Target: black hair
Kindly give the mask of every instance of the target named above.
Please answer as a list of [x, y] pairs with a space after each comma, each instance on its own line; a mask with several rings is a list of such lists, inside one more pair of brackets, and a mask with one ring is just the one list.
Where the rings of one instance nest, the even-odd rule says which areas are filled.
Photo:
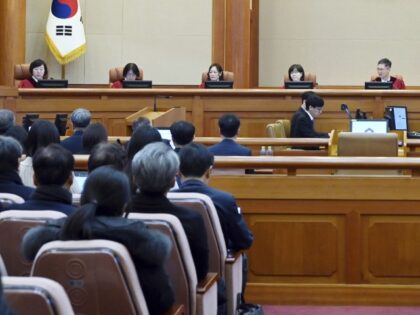
[[170, 130], [174, 144], [181, 145], [185, 145], [193, 141], [195, 132], [195, 128], [194, 125], [189, 122], [181, 120], [176, 122], [171, 125]]
[[90, 154], [88, 161], [88, 172], [90, 173], [97, 168], [101, 166], [105, 166], [106, 165], [111, 166], [115, 169], [122, 171], [124, 168], [127, 161], [127, 155], [123, 148], [119, 145], [115, 143], [109, 143], [105, 142], [97, 145], [93, 148]]
[[140, 71], [138, 67], [135, 63], [127, 63], [123, 69], [123, 75], [125, 78], [130, 70], [136, 75], [136, 79], [139, 79], [140, 75]]
[[323, 107], [324, 105], [324, 101], [321, 97], [314, 93], [314, 94], [308, 96], [308, 97], [305, 102], [307, 111], [309, 108], [309, 106], [316, 107]]
[[48, 121], [44, 120], [36, 120], [29, 130], [28, 135], [25, 146], [26, 150], [26, 155], [33, 156], [38, 149], [47, 146], [52, 143], [60, 143], [60, 136], [56, 126], [52, 123]]
[[83, 151], [85, 154], [89, 154], [95, 145], [96, 145], [102, 142], [106, 142], [108, 138], [108, 136], [106, 128], [100, 123], [93, 123], [88, 126], [84, 131], [82, 137], [82, 141]]
[[146, 117], [139, 117], [138, 119], [133, 122], [132, 127], [133, 132], [139, 128], [143, 126], [147, 126], [151, 127], [151, 121]]
[[302, 105], [303, 103], [303, 102], [307, 100], [310, 95], [314, 95], [316, 93], [312, 91], [307, 91], [303, 93], [301, 97]]
[[33, 75], [33, 69], [39, 67], [43, 65], [45, 70], [44, 75], [44, 79], [47, 79], [48, 77], [48, 68], [46, 62], [41, 59], [37, 59], [33, 61], [30, 64], [29, 71], [30, 69], [30, 74]]
[[34, 173], [39, 185], [54, 185], [63, 186], [69, 178], [74, 168], [75, 161], [71, 152], [58, 144], [53, 143], [36, 151], [33, 157], [33, 165]]
[[130, 139], [127, 152], [128, 159], [131, 160], [137, 152], [144, 148], [148, 143], [159, 142], [163, 140], [160, 134], [157, 129], [150, 126], [145, 125], [138, 128], [133, 134]]
[[13, 138], [17, 140], [23, 148], [25, 146], [26, 140], [28, 136], [28, 132], [23, 127], [18, 125], [15, 125], [11, 127], [4, 133], [4, 136], [8, 136]]
[[240, 121], [238, 117], [236, 115], [232, 114], [225, 114], [219, 119], [218, 124], [220, 129], [220, 133], [225, 137], [231, 138], [237, 135], [240, 125]]
[[0, 172], [14, 171], [18, 171], [19, 165], [19, 159], [22, 154], [22, 148], [18, 141], [10, 137], [0, 136]]
[[383, 58], [378, 61], [378, 65], [381, 64], [385, 65], [387, 68], [391, 68], [392, 64], [392, 62], [387, 58]]
[[180, 171], [183, 176], [188, 177], [202, 177], [205, 173], [214, 163], [214, 157], [212, 153], [203, 145], [198, 143], [191, 143], [181, 148], [178, 154], [180, 161]]
[[67, 219], [62, 229], [61, 239], [65, 240], [74, 239], [90, 239], [93, 237], [92, 232], [92, 227], [93, 221], [96, 216], [111, 216], [115, 217], [122, 216], [125, 207], [128, 203], [130, 199], [130, 191], [128, 178], [124, 173], [107, 166], [101, 166], [90, 173], [85, 183], [81, 198], [81, 207], [70, 215]]
[[305, 73], [303, 67], [299, 64], [294, 64], [289, 67], [288, 72], [289, 80], [292, 80], [291, 75], [291, 74], [295, 68], [298, 72], [302, 73], [302, 76], [300, 80], [303, 81], [305, 80]]
[[220, 81], [223, 81], [224, 79], [224, 73], [223, 68], [220, 64], [216, 63], [214, 63], [210, 65], [207, 73], [207, 80], [210, 80], [210, 75], [209, 77], [210, 70], [214, 67], [216, 67], [217, 71], [221, 74], [219, 78]]

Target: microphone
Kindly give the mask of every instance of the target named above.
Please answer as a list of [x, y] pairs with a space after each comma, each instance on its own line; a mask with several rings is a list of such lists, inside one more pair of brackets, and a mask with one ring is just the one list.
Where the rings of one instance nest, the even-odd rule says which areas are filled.
[[343, 103], [342, 105], [341, 103], [341, 111], [345, 111], [346, 112], [349, 119], [350, 120], [352, 120], [352, 117], [348, 107], [348, 105]]

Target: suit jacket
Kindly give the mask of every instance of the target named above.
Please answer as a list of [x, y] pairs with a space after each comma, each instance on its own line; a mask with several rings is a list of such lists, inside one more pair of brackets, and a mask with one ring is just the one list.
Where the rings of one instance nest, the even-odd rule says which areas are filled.
[[291, 131], [290, 136], [293, 138], [327, 138], [330, 136], [326, 133], [316, 132], [314, 128], [314, 122], [305, 111], [303, 108], [299, 108], [295, 113], [292, 119], [291, 126]]
[[234, 140], [230, 139], [224, 139], [220, 142], [210, 147], [209, 146], [209, 150], [213, 155], [218, 156], [251, 156], [252, 154], [251, 150], [250, 149], [235, 142]]
[[132, 207], [131, 212], [146, 213], [165, 213], [174, 215], [179, 219], [185, 231], [190, 247], [192, 256], [196, 269], [198, 281], [202, 280], [207, 276], [209, 265], [209, 255], [207, 237], [203, 231], [205, 231], [204, 221], [200, 215], [192, 210], [174, 205], [166, 197], [166, 196], [151, 194], [138, 193], [132, 197]]
[[[91, 224], [92, 239], [102, 239], [114, 241], [123, 244], [127, 249], [134, 263], [150, 314], [161, 314], [168, 310], [174, 302], [174, 294], [167, 275], [164, 269], [164, 264], [169, 254], [171, 245], [169, 239], [160, 232], [148, 229], [141, 221], [116, 217], [96, 216]], [[44, 225], [33, 228], [26, 233], [22, 242], [22, 252], [29, 261], [32, 261], [43, 244], [54, 240], [65, 239], [61, 233], [61, 228], [67, 218], [57, 220], [53, 220]]]
[[[395, 77], [391, 76], [390, 79], [390, 80], [393, 84], [393, 89], [406, 89], [404, 81]], [[375, 81], [381, 81], [381, 79], [382, 78], [379, 77], [375, 78]]]
[[82, 154], [83, 150], [82, 139], [83, 131], [81, 130], [77, 130], [73, 135], [67, 138], [61, 142], [61, 145], [68, 150], [74, 154]]
[[243, 217], [239, 212], [235, 199], [231, 194], [218, 190], [208, 186], [199, 180], [188, 180], [182, 183], [180, 187], [176, 192], [193, 192], [205, 194], [211, 198], [217, 211], [219, 219], [221, 225], [227, 248], [234, 250], [241, 250], [249, 248], [252, 244], [253, 240], [253, 235], [248, 228]]
[[21, 197], [25, 200], [28, 200], [32, 194], [36, 190], [28, 186], [24, 186], [21, 179], [16, 171], [9, 171], [0, 173], [0, 192], [5, 193], [9, 193], [17, 195]]

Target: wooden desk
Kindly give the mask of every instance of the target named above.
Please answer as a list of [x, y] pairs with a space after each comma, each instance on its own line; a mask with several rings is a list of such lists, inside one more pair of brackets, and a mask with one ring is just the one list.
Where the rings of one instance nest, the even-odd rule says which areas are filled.
[[[4, 100], [2, 106], [16, 111], [19, 122], [24, 114], [30, 112], [39, 112], [43, 118], [53, 119], [56, 113], [69, 112], [78, 107], [85, 107], [92, 111], [94, 120], [101, 121], [106, 125], [111, 135], [125, 136], [125, 125], [124, 118], [140, 109], [152, 105], [156, 98], [158, 110], [165, 110], [175, 107], [185, 107], [187, 112], [186, 119], [196, 124], [196, 136], [218, 136], [218, 118], [226, 112], [233, 112], [241, 118], [241, 124], [240, 135], [247, 137], [265, 137], [265, 125], [281, 118], [290, 119], [300, 105], [302, 91], [296, 90], [272, 89], [245, 89], [223, 90], [187, 89], [153, 89], [143, 90], [93, 89], [72, 88], [68, 89], [21, 89], [16, 96], [12, 90], [0, 89], [0, 100]], [[353, 113], [359, 108], [367, 113], [369, 117], [382, 118], [385, 106], [394, 105], [406, 105], [410, 116], [410, 127], [414, 130], [420, 130], [420, 90], [395, 90], [385, 91], [363, 90], [351, 90], [347, 89], [337, 90], [319, 89], [315, 91], [325, 99], [325, 106], [323, 114], [317, 119], [316, 126], [318, 130], [327, 132], [333, 129], [340, 130], [348, 130], [349, 124], [345, 113], [340, 111], [340, 104], [345, 102]], [[10, 93], [5, 102], [1, 93]]]

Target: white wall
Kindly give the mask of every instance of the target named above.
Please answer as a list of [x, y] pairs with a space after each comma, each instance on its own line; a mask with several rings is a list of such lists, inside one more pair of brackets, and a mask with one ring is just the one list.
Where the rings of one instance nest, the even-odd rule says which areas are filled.
[[[200, 84], [201, 72], [205, 71], [211, 62], [212, 0], [80, 0], [87, 42], [87, 51], [85, 55], [66, 66], [66, 76], [71, 83], [108, 83], [108, 71], [111, 67], [122, 66], [129, 62], [136, 62], [144, 71], [144, 79], [153, 80], [153, 84]], [[61, 74], [61, 67], [49, 51], [44, 39], [44, 33], [51, 0], [27, 0], [27, 31], [26, 62], [40, 57], [46, 61], [50, 69], [50, 77], [59, 78]]]
[[420, 75], [418, 70], [420, 65], [420, 26], [419, 18], [420, 1], [416, 0], [352, 0], [348, 1], [340, 0], [260, 0], [260, 59], [259, 70], [260, 86], [279, 86], [283, 84], [283, 77], [292, 63], [301, 63], [306, 72], [316, 73], [318, 82], [322, 85], [361, 85], [376, 72], [376, 62], [386, 56], [393, 62], [392, 72], [403, 75], [407, 85], [420, 85]]

